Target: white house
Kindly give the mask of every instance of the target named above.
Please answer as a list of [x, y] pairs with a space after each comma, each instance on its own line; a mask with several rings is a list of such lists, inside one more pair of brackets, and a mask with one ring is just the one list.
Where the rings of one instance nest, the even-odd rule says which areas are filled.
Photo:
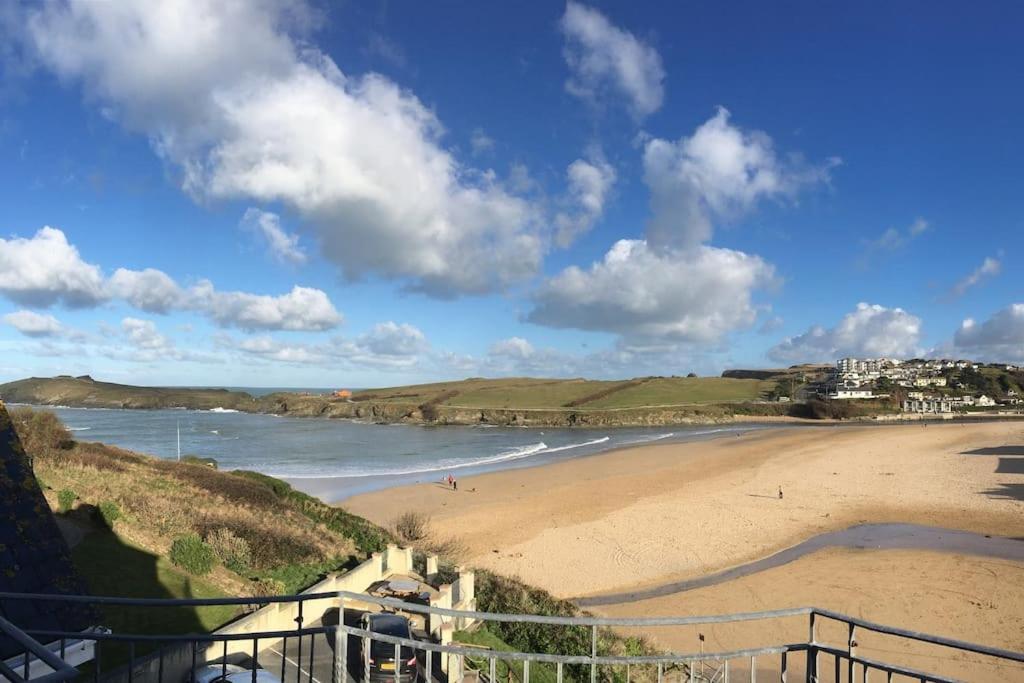
[[874, 398], [873, 392], [869, 389], [857, 388], [849, 388], [837, 387], [834, 392], [828, 394], [828, 398], [833, 399], [869, 399]]
[[975, 400], [975, 405], [981, 407], [988, 407], [995, 406], [996, 402], [993, 398], [983, 395], [982, 395]]

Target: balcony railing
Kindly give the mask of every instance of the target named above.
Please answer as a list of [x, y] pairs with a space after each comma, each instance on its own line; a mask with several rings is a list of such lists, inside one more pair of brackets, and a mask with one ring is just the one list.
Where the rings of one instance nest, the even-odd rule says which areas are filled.
[[[267, 610], [296, 610], [295, 628], [244, 632], [217, 632], [206, 634], [144, 634], [22, 630], [0, 618], [0, 630], [25, 649], [23, 673], [0, 663], [0, 675], [16, 683], [27, 679], [29, 657], [36, 657], [52, 671], [31, 680], [47, 683], [77, 679], [131, 683], [188, 683], [198, 667], [211, 664], [228, 674], [228, 654], [246, 655], [253, 683], [257, 683], [257, 665], [285, 683], [346, 683], [351, 680], [369, 680], [370, 642], [393, 644], [397, 663], [403, 647], [416, 650], [418, 672], [431, 681], [460, 681], [468, 675], [496, 683], [499, 663], [518, 669], [517, 678], [529, 683], [532, 672], [557, 680], [589, 681], [676, 680], [704, 683], [758, 679], [768, 671], [774, 680], [840, 683], [875, 680], [948, 683], [958, 680], [945, 670], [953, 663], [973, 681], [975, 669], [996, 680], [1024, 680], [1024, 654], [883, 625], [815, 607], [712, 616], [625, 618], [573, 617], [489, 613], [441, 608], [343, 591], [323, 593], [267, 597], [191, 599], [152, 599], [0, 593], [0, 600], [61, 601], [151, 609], [221, 605], [258, 605]], [[416, 615], [441, 615], [456, 623], [516, 623], [561, 628], [570, 627], [589, 630], [589, 652], [553, 653], [495, 651], [461, 645], [442, 636], [441, 642], [388, 636], [362, 629], [358, 614], [380, 609]], [[598, 652], [600, 630], [637, 631], [741, 625], [768, 620], [791, 625], [804, 620], [804, 637], [780, 644], [709, 652], [677, 652], [637, 656], [607, 655]], [[915, 645], [933, 654], [917, 655], [935, 666], [925, 670], [865, 655], [858, 641], [872, 634], [890, 639], [901, 646], [870, 650], [898, 655]], [[84, 638], [97, 642], [96, 659], [80, 672], [41, 644]], [[106, 643], [124, 643], [129, 651], [124, 664], [113, 668], [100, 657]], [[467, 657], [484, 664], [471, 673], [466, 665]], [[156, 652], [136, 657], [137, 647], [156, 647]], [[393, 681], [400, 683], [398, 666]]]

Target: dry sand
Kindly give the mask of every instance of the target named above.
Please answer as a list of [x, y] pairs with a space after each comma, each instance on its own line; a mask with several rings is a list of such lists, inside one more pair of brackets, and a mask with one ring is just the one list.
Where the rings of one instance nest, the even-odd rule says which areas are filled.
[[[353, 497], [344, 505], [353, 512], [384, 524], [405, 510], [418, 509], [432, 516], [435, 529], [461, 539], [468, 547], [467, 563], [514, 575], [563, 597], [588, 595], [696, 576], [759, 558], [819, 533], [865, 522], [911, 522], [1007, 536], [1024, 536], [1024, 477], [1005, 464], [1012, 456], [964, 454], [977, 449], [1013, 446], [1024, 456], [1024, 422], [918, 426], [792, 428], [703, 442], [640, 447], [528, 469], [501, 472], [460, 480], [458, 493], [438, 484], [420, 484]], [[784, 488], [784, 500], [776, 498], [779, 485]]]
[[[359, 496], [346, 502], [348, 509], [384, 524], [405, 510], [418, 509], [431, 514], [436, 532], [461, 538], [468, 550], [466, 563], [516, 576], [566, 598], [643, 588], [694, 577], [758, 559], [820, 533], [867, 522], [904, 522], [1024, 538], [1024, 422], [858, 427], [787, 428], [706, 442], [645, 446], [528, 469], [502, 472], [460, 480], [458, 493], [438, 484], [421, 484]], [[594, 612], [618, 616], [710, 614], [816, 605], [879, 622], [1024, 651], [1024, 563], [924, 551], [826, 549], [780, 567], [717, 585], [650, 600], [595, 608]], [[778, 626], [763, 623], [749, 632], [708, 628], [709, 649], [779, 641]], [[922, 666], [922, 650], [874, 643], [876, 654]], [[661, 645], [684, 651], [694, 649], [694, 633], [651, 633]], [[994, 667], [979, 678], [999, 680], [1006, 672]], [[948, 672], [960, 671], [954, 655]], [[927, 653], [934, 661], [950, 654]], [[805, 622], [797, 639], [806, 639]]]

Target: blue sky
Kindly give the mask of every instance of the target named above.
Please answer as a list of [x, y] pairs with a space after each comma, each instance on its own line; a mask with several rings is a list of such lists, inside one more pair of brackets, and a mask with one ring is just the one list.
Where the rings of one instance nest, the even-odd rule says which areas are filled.
[[504, 7], [481, 3], [149, 2], [85, 2], [13, 5], [1, 11], [0, 154], [0, 379], [70, 373], [148, 384], [222, 384], [252, 386], [368, 386], [497, 374], [620, 377], [833, 360], [842, 355], [937, 355], [1024, 362], [1024, 281], [1014, 267], [1024, 246], [1020, 161], [1024, 146], [1023, 48], [1017, 34], [1024, 12], [1010, 3], [969, 7], [953, 3], [717, 3], [515, 3]]

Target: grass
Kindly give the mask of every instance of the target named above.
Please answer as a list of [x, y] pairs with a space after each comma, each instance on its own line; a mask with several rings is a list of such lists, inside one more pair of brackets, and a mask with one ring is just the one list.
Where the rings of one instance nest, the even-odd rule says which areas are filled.
[[635, 380], [607, 381], [576, 379], [557, 380], [528, 378], [484, 379], [368, 390], [356, 393], [355, 400], [421, 404], [449, 395], [439, 404], [456, 407], [478, 409], [527, 409], [588, 410], [640, 408], [650, 406], [739, 402], [762, 399], [775, 382], [755, 379], [660, 377]]
[[[497, 652], [510, 652], [518, 651], [486, 628], [486, 626], [473, 631], [458, 631], [453, 634], [453, 640], [459, 643], [475, 645]], [[554, 683], [558, 680], [554, 665], [536, 662], [531, 665], [530, 672], [530, 681], [536, 681], [540, 683]], [[524, 681], [523, 666], [521, 662], [497, 659], [496, 664], [496, 675], [498, 681], [508, 680], [508, 673], [511, 666], [514, 680]], [[489, 671], [489, 658], [485, 656], [467, 658], [474, 668], [485, 672]]]
[[[46, 483], [44, 494], [53, 509], [58, 507], [59, 490], [68, 489], [76, 493], [75, 509], [71, 514], [94, 524], [100, 509], [118, 510], [117, 519], [110, 523], [117, 536], [134, 549], [160, 559], [150, 574], [164, 576], [173, 583], [173, 576], [189, 576], [177, 568], [172, 571], [166, 559], [174, 539], [194, 532], [205, 539], [229, 532], [248, 549], [244, 565], [217, 566], [201, 580], [191, 576], [192, 585], [204, 590], [211, 585], [224, 594], [244, 595], [258, 593], [267, 578], [279, 582], [286, 591], [297, 591], [315, 582], [327, 572], [343, 568], [382, 548], [392, 538], [386, 531], [361, 518], [292, 489], [287, 483], [258, 474], [221, 472], [205, 465], [170, 462], [95, 443], [76, 443], [51, 412], [18, 409], [12, 419], [22, 441], [32, 447], [37, 477]], [[125, 574], [115, 563], [109, 566], [114, 577]], [[97, 542], [92, 534], [81, 553]], [[111, 590], [119, 588], [116, 581], [106, 584]], [[160, 581], [144, 584], [156, 590]], [[164, 591], [148, 597], [169, 596]]]
[[[86, 581], [92, 595], [143, 598], [191, 598], [224, 597], [226, 593], [214, 585], [178, 570], [166, 558], [153, 554], [108, 530], [97, 530], [85, 536], [72, 553], [75, 566]], [[102, 625], [117, 633], [148, 634], [186, 634], [212, 631], [235, 617], [239, 613], [236, 606], [182, 607], [167, 607], [161, 608], [101, 605]], [[101, 655], [104, 667], [108, 669], [127, 661], [129, 657], [129, 644], [112, 642], [101, 645]], [[140, 656], [156, 649], [159, 643], [136, 642], [135, 655]]]

